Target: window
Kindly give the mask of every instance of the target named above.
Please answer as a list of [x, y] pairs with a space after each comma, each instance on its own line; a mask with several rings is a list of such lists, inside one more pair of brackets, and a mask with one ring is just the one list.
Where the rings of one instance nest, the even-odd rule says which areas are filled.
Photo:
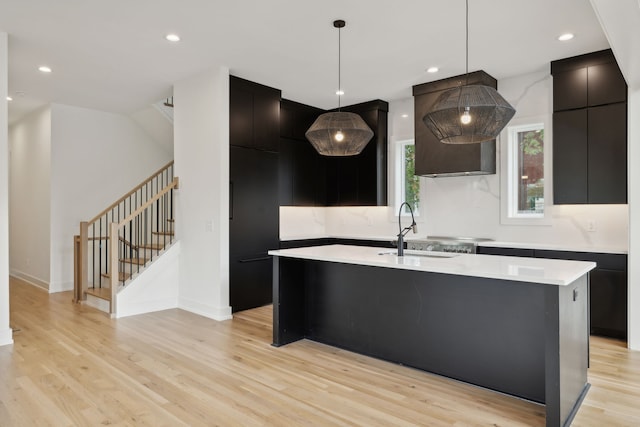
[[508, 193], [508, 218], [544, 218], [545, 184], [545, 162], [544, 123], [535, 123], [508, 127], [508, 162], [507, 175], [508, 183], [507, 187]]
[[[419, 176], [415, 176], [415, 146], [413, 140], [406, 140], [397, 142], [396, 151], [396, 207], [405, 201], [410, 204], [415, 216], [419, 215], [420, 205], [420, 183]], [[401, 213], [404, 215], [410, 215], [406, 205]]]

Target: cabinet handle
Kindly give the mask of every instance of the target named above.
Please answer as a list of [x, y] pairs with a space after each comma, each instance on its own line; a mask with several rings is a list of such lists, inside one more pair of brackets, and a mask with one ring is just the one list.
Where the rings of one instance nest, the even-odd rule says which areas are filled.
[[239, 260], [240, 263], [256, 262], [259, 261], [270, 260], [271, 258], [270, 256], [266, 256], [264, 257], [252, 258]]
[[233, 220], [233, 213], [234, 209], [233, 202], [233, 183], [234, 182], [230, 181], [229, 186], [229, 220]]

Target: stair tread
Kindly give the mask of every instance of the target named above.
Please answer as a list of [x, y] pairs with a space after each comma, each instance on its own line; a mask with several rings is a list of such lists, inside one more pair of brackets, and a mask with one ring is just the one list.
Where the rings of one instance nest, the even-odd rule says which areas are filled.
[[174, 220], [176, 219], [171, 218], [167, 219], [167, 222], [172, 222], [172, 223], [176, 221]]
[[145, 243], [147, 244], [138, 245], [137, 247], [138, 249], [142, 249], [159, 250], [164, 249], [165, 245], [161, 243]]
[[120, 259], [121, 262], [127, 263], [141, 265], [143, 265], [149, 260], [145, 258], [123, 258], [125, 259]]
[[162, 235], [173, 236], [174, 234], [174, 232], [172, 231], [153, 231], [152, 233], [155, 235]]
[[86, 294], [91, 295], [104, 300], [111, 301], [111, 289], [109, 288], [90, 288], [86, 290]]
[[[120, 271], [118, 274], [119, 278], [118, 280], [121, 281], [125, 281], [131, 277], [131, 274], [124, 272]], [[110, 279], [111, 275], [108, 273], [102, 273], [101, 276], [105, 278]]]

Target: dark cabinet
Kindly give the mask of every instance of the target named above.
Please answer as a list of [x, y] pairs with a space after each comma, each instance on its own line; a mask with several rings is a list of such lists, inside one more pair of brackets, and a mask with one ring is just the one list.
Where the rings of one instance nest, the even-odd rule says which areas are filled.
[[230, 281], [229, 292], [230, 304], [234, 312], [264, 305], [271, 303], [272, 295], [271, 257], [267, 255], [268, 250], [277, 249], [279, 245], [279, 208], [277, 199], [278, 177], [278, 153], [269, 152], [242, 147], [230, 146], [230, 219], [229, 242]]
[[280, 148], [280, 201], [281, 205], [313, 206], [387, 205], [387, 125], [388, 103], [378, 100], [345, 107], [341, 110], [358, 113], [373, 131], [374, 135], [361, 154], [347, 157], [324, 157], [318, 153], [303, 135], [323, 110], [288, 100], [282, 100], [281, 107]]
[[280, 103], [281, 91], [230, 75], [230, 106], [229, 110], [230, 120], [229, 136], [231, 145], [270, 151], [278, 151], [280, 128]]
[[495, 140], [477, 144], [442, 144], [426, 125], [422, 121], [423, 116], [430, 111], [438, 98], [443, 91], [466, 84], [479, 84], [497, 88], [497, 80], [481, 70], [468, 74], [413, 86], [415, 125], [415, 148], [416, 152], [415, 165], [415, 171], [416, 175], [433, 177], [440, 176], [495, 174], [496, 168], [496, 149]]
[[597, 335], [611, 336], [617, 338], [626, 339], [627, 335], [627, 275], [626, 271], [622, 271], [599, 269], [591, 271], [590, 280], [590, 287], [591, 311], [590, 315], [591, 323], [591, 333]]
[[480, 246], [477, 253], [483, 254], [517, 256], [526, 256], [540, 258], [567, 260], [589, 261], [597, 263], [596, 268], [590, 272], [590, 296], [589, 300], [590, 326], [590, 334], [626, 339], [627, 333], [627, 255], [621, 254], [600, 253], [511, 248], [484, 247]]
[[280, 142], [280, 156], [279, 169], [280, 173], [279, 196], [281, 205], [302, 206], [324, 206], [326, 202], [326, 167], [324, 158], [320, 156], [306, 138], [305, 133], [319, 115], [325, 112], [320, 109], [284, 99], [281, 101]]
[[627, 204], [627, 86], [610, 49], [594, 53], [551, 62], [553, 80], [553, 138], [554, 204]]
[[588, 174], [587, 170], [588, 160], [587, 127], [588, 129], [587, 109], [581, 109], [553, 113], [553, 133], [554, 137], [553, 152], [554, 204], [572, 204], [585, 203], [588, 199]]
[[230, 118], [230, 154], [229, 271], [229, 301], [234, 312], [268, 304], [272, 302], [271, 258], [267, 255], [267, 250], [279, 248], [278, 151], [280, 127], [280, 91], [230, 75]]
[[627, 106], [625, 102], [588, 108], [588, 203], [604, 204], [627, 203]]
[[327, 182], [327, 206], [347, 206], [351, 205], [366, 206], [383, 206], [387, 204], [387, 143], [388, 102], [379, 100], [343, 107], [342, 110], [359, 114], [375, 134], [359, 155], [346, 157], [326, 157]]
[[477, 254], [498, 255], [505, 256], [528, 257], [534, 257], [534, 249], [514, 248], [492, 247], [481, 247], [483, 246], [477, 248]]

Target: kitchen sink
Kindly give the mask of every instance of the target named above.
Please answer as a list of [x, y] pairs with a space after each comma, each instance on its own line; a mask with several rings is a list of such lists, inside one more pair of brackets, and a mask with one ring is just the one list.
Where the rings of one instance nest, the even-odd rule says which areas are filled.
[[[420, 251], [404, 250], [404, 256], [416, 257], [435, 258], [451, 258], [459, 256], [459, 254], [451, 253], [440, 252]], [[378, 253], [378, 255], [390, 255], [397, 256], [397, 250], [390, 250], [388, 251], [383, 251]]]

